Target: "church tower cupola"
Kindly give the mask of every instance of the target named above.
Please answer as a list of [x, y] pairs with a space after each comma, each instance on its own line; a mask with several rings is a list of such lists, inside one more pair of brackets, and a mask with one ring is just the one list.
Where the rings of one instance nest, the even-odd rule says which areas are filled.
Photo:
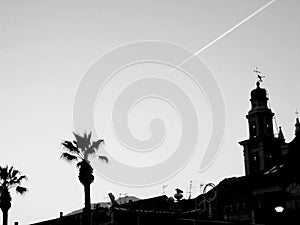
[[251, 139], [259, 137], [268, 136], [272, 137], [274, 136], [273, 127], [273, 122], [272, 124], [274, 114], [268, 106], [267, 103], [268, 102], [267, 91], [263, 88], [260, 87], [260, 82], [257, 82], [256, 85], [257, 87], [253, 90], [251, 92], [251, 108], [246, 117], [248, 119], [249, 127], [249, 138]]

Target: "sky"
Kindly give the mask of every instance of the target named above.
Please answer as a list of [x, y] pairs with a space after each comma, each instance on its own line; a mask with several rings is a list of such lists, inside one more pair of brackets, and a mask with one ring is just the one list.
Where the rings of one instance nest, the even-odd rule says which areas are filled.
[[[77, 168], [59, 159], [61, 151], [61, 141], [71, 139], [74, 130], [73, 109], [76, 94], [85, 75], [100, 57], [118, 47], [130, 43], [148, 40], [156, 40], [175, 44], [195, 53], [271, 1], [258, 0], [198, 1], [69, 1], [0, 1], [0, 157], [0, 165], [13, 165], [30, 178], [24, 185], [29, 188], [29, 192], [23, 196], [12, 194], [13, 201], [9, 216], [10, 224], [17, 220], [22, 225], [57, 217], [60, 211], [67, 213], [82, 207], [84, 202], [82, 186], [79, 181]], [[282, 127], [287, 143], [294, 138], [295, 111], [300, 109], [300, 101], [298, 96], [300, 49], [300, 39], [299, 16], [300, 4], [297, 0], [277, 0], [243, 23], [198, 54], [199, 59], [206, 64], [216, 81], [222, 94], [226, 113], [226, 127], [224, 138], [218, 156], [208, 169], [199, 173], [199, 165], [204, 152], [196, 152], [184, 168], [171, 178], [161, 183], [144, 187], [130, 187], [115, 183], [96, 175], [92, 188], [92, 202], [107, 201], [108, 193], [112, 192], [115, 196], [132, 195], [142, 198], [162, 195], [162, 185], [168, 185], [164, 192], [169, 196], [174, 195], [174, 189], [178, 187], [185, 191], [186, 198], [190, 181], [192, 181], [192, 197], [200, 193], [200, 183], [217, 183], [227, 177], [244, 175], [243, 152], [238, 142], [248, 138], [248, 128], [245, 116], [250, 108], [250, 91], [255, 88], [256, 76], [252, 71], [257, 66], [266, 77], [262, 85], [268, 91], [272, 110], [275, 114], [277, 124]], [[151, 100], [141, 103], [129, 116], [132, 131], [137, 130], [141, 139], [145, 139], [150, 135], [141, 122], [144, 118], [150, 122], [158, 107], [172, 123], [172, 132], [168, 132], [173, 138], [167, 148], [172, 150], [177, 138], [175, 130], [180, 130], [180, 121], [171, 119], [177, 115], [162, 102], [156, 104], [154, 108], [148, 106], [154, 104]], [[194, 104], [199, 115], [200, 131], [208, 140], [211, 130], [211, 119], [203, 92], [195, 91], [189, 81], [183, 79], [181, 85], [187, 84], [193, 98], [199, 101]], [[124, 80], [115, 81], [119, 85], [146, 71], [151, 74], [166, 71], [169, 67], [165, 65], [144, 64], [126, 68], [117, 74]], [[154, 165], [160, 156], [137, 159], [126, 154], [121, 157], [128, 163], [139, 167], [140, 160]], [[95, 108], [95, 123], [100, 125], [103, 121], [102, 113], [109, 109], [103, 107], [100, 96]], [[103, 148], [108, 151], [114, 146], [106, 127], [99, 131], [99, 136], [108, 140]], [[112, 150], [109, 157], [121, 159], [117, 152]], [[111, 91], [116, 89], [107, 85], [106, 90]], [[164, 157], [168, 157], [175, 153], [170, 151]], [[206, 145], [207, 139], [199, 144]], [[175, 72], [174, 78], [181, 76]], [[103, 92], [107, 97], [111, 94]]]

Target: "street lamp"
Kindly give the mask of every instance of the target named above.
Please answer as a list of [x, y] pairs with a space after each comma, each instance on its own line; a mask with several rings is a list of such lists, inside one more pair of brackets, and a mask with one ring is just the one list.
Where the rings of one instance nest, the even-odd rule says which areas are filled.
[[277, 206], [276, 205], [275, 210], [277, 213], [282, 213], [284, 209], [285, 208], [281, 206]]

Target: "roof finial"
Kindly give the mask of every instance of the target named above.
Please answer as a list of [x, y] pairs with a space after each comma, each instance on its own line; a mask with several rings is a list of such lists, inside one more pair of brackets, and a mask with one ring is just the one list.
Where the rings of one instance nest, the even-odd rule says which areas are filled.
[[296, 118], [299, 118], [299, 113], [297, 109], [296, 110], [295, 112]]
[[257, 66], [255, 70], [252, 71], [257, 75], [258, 81], [257, 79], [257, 83], [262, 82], [263, 82], [263, 78], [264, 78], [266, 77], [261, 75], [261, 71], [258, 70], [258, 68]]

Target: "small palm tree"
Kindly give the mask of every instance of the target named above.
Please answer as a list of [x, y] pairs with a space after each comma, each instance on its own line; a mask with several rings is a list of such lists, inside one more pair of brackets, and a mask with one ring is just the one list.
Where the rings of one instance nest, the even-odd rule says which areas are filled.
[[[91, 131], [89, 134], [85, 133], [82, 136], [78, 134], [74, 133], [75, 140], [71, 141], [63, 141], [62, 144], [65, 151], [61, 154], [61, 158], [62, 158], [70, 162], [77, 162], [77, 166], [79, 169], [79, 179], [82, 184], [84, 188], [85, 196], [85, 211], [89, 212], [91, 208], [90, 191], [90, 184], [94, 181], [93, 170], [89, 160], [92, 155], [95, 155], [100, 145], [104, 143], [104, 139], [100, 139], [96, 141], [91, 141]], [[98, 156], [99, 159], [107, 163], [108, 162], [108, 158], [104, 156]]]
[[1, 167], [0, 165], [0, 207], [2, 211], [3, 215], [3, 225], [7, 225], [8, 223], [8, 210], [10, 209], [11, 205], [11, 200], [10, 190], [14, 188], [16, 192], [22, 195], [26, 193], [28, 191], [26, 187], [21, 186], [22, 181], [24, 180], [28, 180], [26, 176], [21, 174], [21, 172], [16, 169], [12, 166], [11, 167], [5, 166], [7, 167]]

